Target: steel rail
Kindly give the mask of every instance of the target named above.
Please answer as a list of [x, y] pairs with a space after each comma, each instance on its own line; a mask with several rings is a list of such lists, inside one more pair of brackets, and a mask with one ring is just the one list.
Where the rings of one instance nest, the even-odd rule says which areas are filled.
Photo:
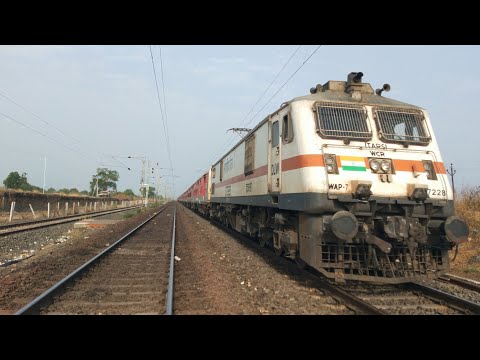
[[76, 217], [81, 216], [88, 216], [86, 215], [105, 213], [105, 212], [112, 211], [137, 208], [142, 206], [144, 205], [136, 205], [134, 206], [126, 207], [119, 209], [118, 208], [114, 210], [104, 210], [94, 211], [86, 213], [80, 214], [75, 214], [64, 216], [55, 217], [44, 219], [38, 220], [34, 220], [22, 222], [18, 222], [9, 224], [0, 225], [0, 230], [15, 227], [34, 224], [39, 223], [51, 221], [64, 219]]
[[443, 302], [445, 305], [464, 312], [466, 309], [467, 313], [480, 315], [480, 304], [470, 301], [448, 293], [441, 290], [436, 289], [426, 285], [414, 282], [404, 284], [405, 287], [411, 290], [421, 292], [425, 296], [435, 301]]
[[176, 204], [175, 207], [173, 220], [172, 239], [171, 251], [170, 266], [169, 277], [169, 281], [167, 295], [167, 300], [166, 315], [173, 315], [173, 303], [174, 281], [174, 277], [175, 245], [175, 241], [176, 219]]
[[[2, 236], [16, 233], [26, 231], [62, 224], [79, 220], [101, 216], [134, 209], [142, 207], [142, 205], [132, 207], [112, 210], [104, 211], [86, 214], [76, 215], [70, 215], [65, 217], [61, 217], [53, 219], [47, 219], [22, 223], [12, 224], [8, 225], [0, 226], [0, 236]], [[9, 228], [13, 228], [12, 230], [8, 230]]]
[[163, 208], [136, 227], [103, 251], [85, 263], [61, 280], [51, 287], [28, 304], [14, 314], [17, 315], [37, 314], [39, 311], [42, 305], [46, 304], [48, 300], [52, 298], [55, 293], [63, 288], [74, 279], [83, 273], [97, 261], [109, 253], [121, 243], [146, 224], [165, 210], [171, 203], [167, 203]]
[[478, 282], [473, 281], [470, 279], [459, 277], [451, 274], [447, 274], [439, 278], [438, 280], [455, 285], [459, 286], [466, 289], [480, 293], [480, 283]]
[[[357, 309], [361, 311], [363, 315], [388, 315], [388, 313], [374, 306], [354, 295], [340, 288], [321, 278], [318, 279], [322, 282], [322, 289], [326, 289], [332, 296], [340, 298], [345, 302], [348, 307], [353, 308], [353, 310]], [[311, 271], [305, 270], [309, 273], [313, 273]], [[317, 273], [313, 275], [319, 276]]]

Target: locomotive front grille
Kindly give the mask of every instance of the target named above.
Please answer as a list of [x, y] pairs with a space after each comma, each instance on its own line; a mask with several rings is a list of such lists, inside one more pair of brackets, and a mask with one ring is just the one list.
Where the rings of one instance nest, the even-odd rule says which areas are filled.
[[365, 106], [338, 103], [320, 102], [316, 104], [317, 120], [317, 129], [323, 137], [358, 139], [366, 140], [372, 138], [372, 131], [369, 129], [367, 121], [367, 111]]
[[374, 246], [366, 244], [339, 245], [324, 243], [320, 245], [321, 251], [321, 258], [318, 265], [324, 269], [323, 273], [332, 274], [337, 270], [342, 270], [344, 274], [344, 279], [357, 279], [374, 278], [383, 282], [389, 282], [388, 279], [398, 280], [393, 282], [400, 282], [403, 278], [406, 281], [411, 278], [434, 275], [448, 268], [448, 250], [439, 248], [419, 246], [414, 252], [413, 257], [407, 246], [399, 245], [393, 245], [390, 253], [386, 254], [382, 252]]

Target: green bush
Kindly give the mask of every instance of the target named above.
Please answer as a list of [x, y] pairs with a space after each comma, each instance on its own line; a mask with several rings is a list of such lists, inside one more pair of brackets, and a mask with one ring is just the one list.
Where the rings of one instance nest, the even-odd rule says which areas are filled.
[[134, 216], [135, 214], [135, 212], [131, 211], [128, 212], [124, 214], [123, 213], [123, 218], [126, 219], [127, 219]]

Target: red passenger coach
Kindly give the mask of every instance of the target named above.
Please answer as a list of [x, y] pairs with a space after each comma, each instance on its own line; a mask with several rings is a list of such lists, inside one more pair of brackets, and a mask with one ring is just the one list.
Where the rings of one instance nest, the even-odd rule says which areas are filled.
[[191, 208], [196, 210], [203, 214], [207, 214], [207, 205], [210, 200], [209, 181], [210, 171], [201, 176], [186, 192], [185, 192], [179, 197], [179, 201], [187, 205]]

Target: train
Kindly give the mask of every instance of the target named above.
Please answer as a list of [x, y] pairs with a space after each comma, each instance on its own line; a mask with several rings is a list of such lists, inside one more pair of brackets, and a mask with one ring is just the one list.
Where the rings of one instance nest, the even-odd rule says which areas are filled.
[[363, 72], [351, 72], [345, 81], [331, 80], [310, 89], [310, 94], [298, 97], [284, 103], [254, 127], [178, 198], [179, 202], [205, 216], [254, 239], [262, 246], [270, 246], [277, 255], [292, 259], [301, 267], [310, 267], [336, 282], [357, 281], [390, 284], [403, 283], [442, 276], [449, 270], [449, 250], [468, 240], [469, 229], [464, 220], [455, 215], [453, 195], [428, 113], [424, 108], [385, 97], [383, 93], [390, 90], [389, 83], [374, 91], [371, 85], [362, 81]]

